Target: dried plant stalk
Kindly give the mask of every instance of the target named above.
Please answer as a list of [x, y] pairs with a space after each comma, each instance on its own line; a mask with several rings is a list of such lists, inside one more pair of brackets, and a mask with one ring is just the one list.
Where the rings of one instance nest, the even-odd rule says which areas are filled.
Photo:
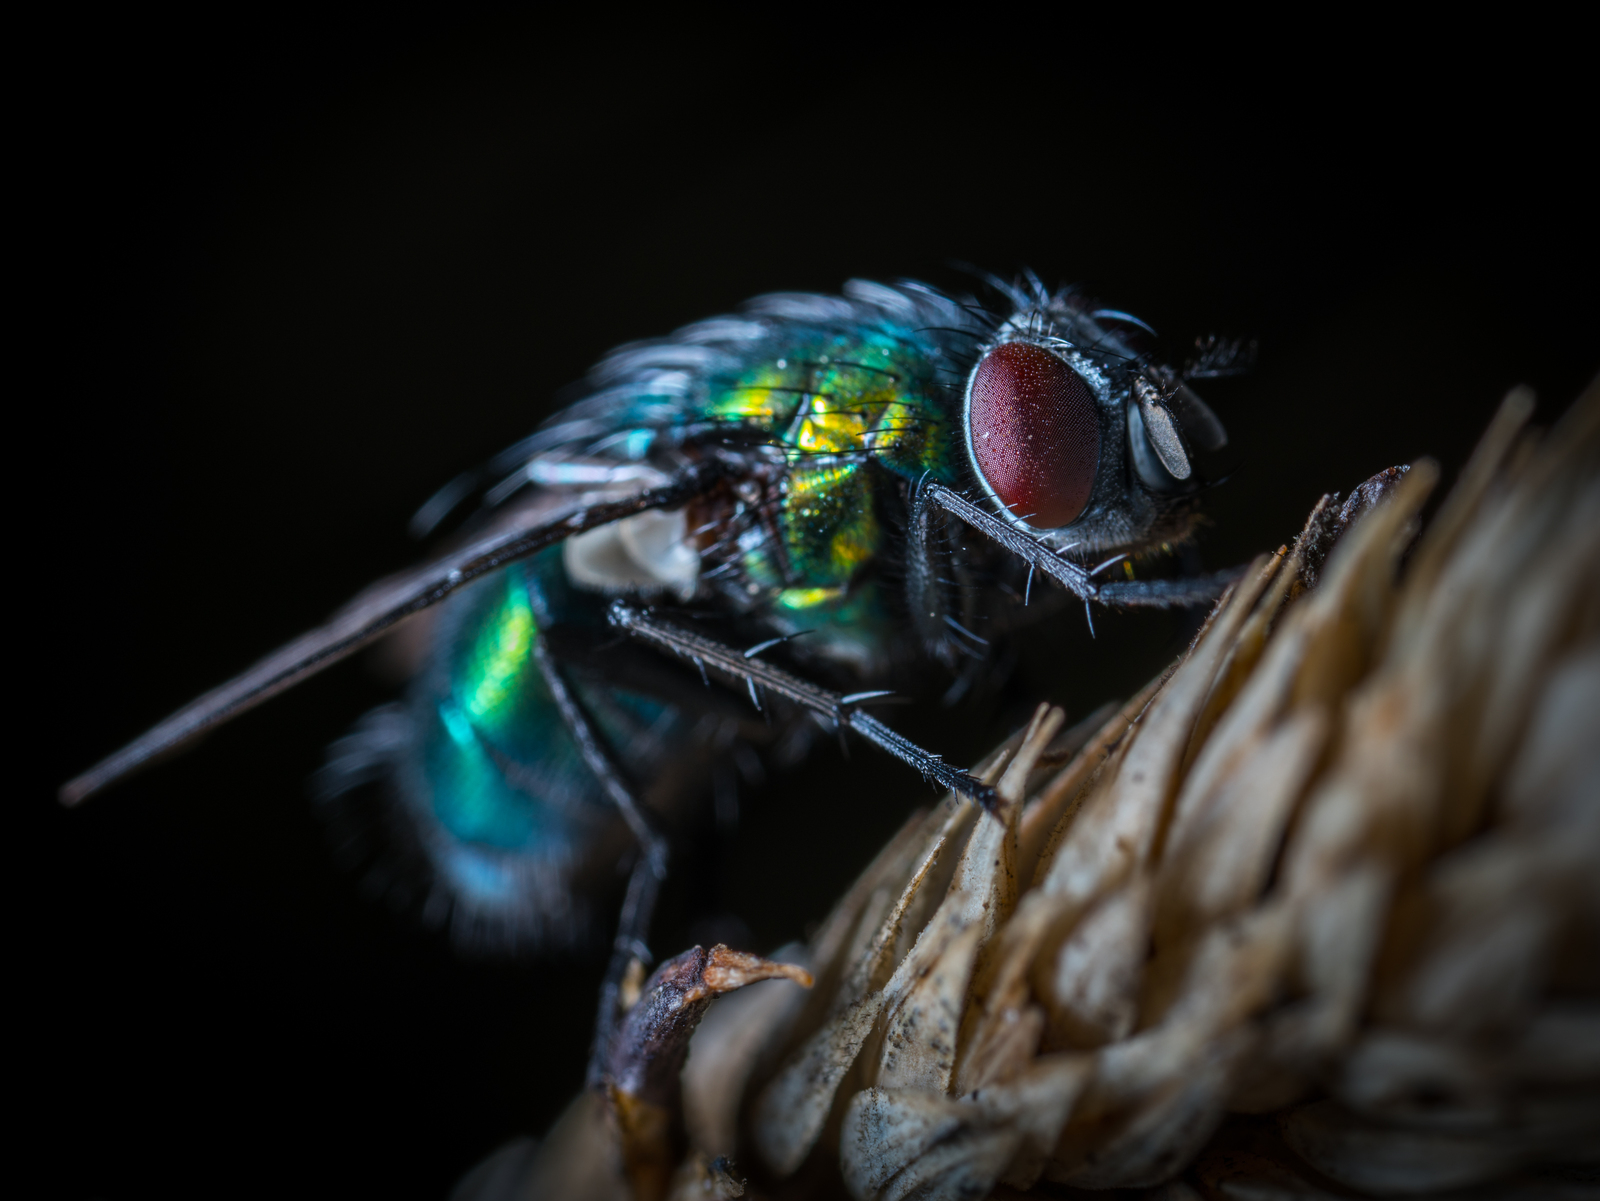
[[[954, 797], [906, 827], [845, 898], [809, 948], [789, 951], [818, 977], [814, 994], [753, 991], [695, 1033], [686, 1084], [692, 1152], [674, 1179], [672, 1196], [975, 1198], [1043, 1187], [1148, 1189], [1150, 1198], [1440, 1195], [1501, 1180], [1502, 1196], [1543, 1195], [1592, 1177], [1600, 1150], [1600, 526], [1600, 388], [1592, 388], [1546, 436], [1525, 432], [1532, 399], [1513, 392], [1421, 540], [1418, 517], [1439, 475], [1429, 461], [1374, 477], [1341, 508], [1325, 496], [1295, 544], [1259, 561], [1221, 602], [1180, 662], [1131, 702], [1069, 738], [1078, 753], [1063, 766], [1048, 753], [1064, 719], [1046, 706], [984, 766], [1003, 799], [993, 817]], [[548, 1177], [572, 1153], [557, 1135], [542, 1160]], [[752, 1179], [747, 1187], [721, 1166], [731, 1154]]]

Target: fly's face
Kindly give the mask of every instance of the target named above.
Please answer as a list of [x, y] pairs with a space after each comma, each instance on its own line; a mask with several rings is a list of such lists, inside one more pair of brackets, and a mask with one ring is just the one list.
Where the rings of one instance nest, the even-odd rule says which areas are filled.
[[1125, 313], [1081, 307], [1070, 293], [1013, 316], [982, 349], [966, 381], [962, 421], [971, 471], [999, 516], [1055, 550], [1091, 554], [1139, 548], [1183, 536], [1193, 522], [1193, 499], [1201, 487], [1196, 454], [1218, 450], [1227, 442], [1220, 421], [1172, 370], [1145, 354], [1149, 329]]

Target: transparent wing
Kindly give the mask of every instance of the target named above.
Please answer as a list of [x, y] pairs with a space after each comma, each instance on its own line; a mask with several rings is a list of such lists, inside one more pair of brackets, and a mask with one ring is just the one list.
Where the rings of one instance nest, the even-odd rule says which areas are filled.
[[572, 536], [646, 510], [676, 505], [702, 493], [735, 468], [722, 460], [708, 459], [689, 465], [666, 483], [625, 497], [573, 509], [553, 519], [532, 517], [523, 524], [499, 530], [432, 562], [374, 585], [334, 615], [329, 621], [270, 654], [239, 675], [197, 699], [59, 789], [61, 803], [73, 806], [150, 761], [334, 664], [478, 578]]

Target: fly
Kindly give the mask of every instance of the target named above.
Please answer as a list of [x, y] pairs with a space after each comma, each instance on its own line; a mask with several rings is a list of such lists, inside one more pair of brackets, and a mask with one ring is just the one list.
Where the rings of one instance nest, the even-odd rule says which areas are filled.
[[[1224, 428], [1187, 381], [1232, 372], [1239, 348], [1211, 341], [1182, 373], [1151, 356], [1148, 326], [1070, 289], [1049, 293], [1031, 274], [1019, 287], [996, 282], [997, 309], [916, 284], [847, 283], [842, 296], [768, 294], [738, 313], [615, 350], [588, 375], [581, 398], [482, 469], [455, 480], [420, 509], [412, 528], [428, 536], [456, 511], [473, 510], [447, 552], [366, 591], [331, 619], [182, 709], [60, 790], [70, 805], [410, 622], [424, 635], [405, 699], [371, 712], [331, 749], [318, 786], [329, 796], [380, 779], [402, 836], [433, 878], [427, 909], [463, 939], [539, 947], [576, 940], [587, 927], [588, 876], [630, 854], [633, 862], [600, 1009], [595, 1059], [601, 1062], [625, 965], [648, 956], [645, 937], [669, 857], [664, 827], [721, 760], [750, 761], [752, 742], [798, 756], [816, 731], [853, 734], [901, 760], [931, 782], [992, 806], [994, 791], [874, 716], [907, 666], [930, 661], [956, 676], [946, 699], [959, 698], [992, 663], [996, 645], [1017, 628], [1064, 611], [1038, 594], [1037, 574], [1069, 605], [1180, 608], [1214, 600], [1234, 573], [1175, 579], [1101, 578], [1109, 567], [1188, 537], [1203, 486], [1200, 458], [1226, 444]], [[762, 657], [781, 646], [794, 671]]]

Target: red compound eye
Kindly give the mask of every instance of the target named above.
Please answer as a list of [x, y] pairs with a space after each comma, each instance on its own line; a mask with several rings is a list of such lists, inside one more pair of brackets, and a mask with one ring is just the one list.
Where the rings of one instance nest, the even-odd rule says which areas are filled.
[[1081, 514], [1089, 500], [1098, 465], [1100, 438], [1097, 403], [1084, 380], [1066, 364], [1045, 349], [1024, 343], [1010, 343], [994, 349], [980, 362], [971, 384], [968, 412], [970, 434], [976, 465], [991, 488], [1012, 513], [1038, 528], [1057, 528], [1069, 524]]

